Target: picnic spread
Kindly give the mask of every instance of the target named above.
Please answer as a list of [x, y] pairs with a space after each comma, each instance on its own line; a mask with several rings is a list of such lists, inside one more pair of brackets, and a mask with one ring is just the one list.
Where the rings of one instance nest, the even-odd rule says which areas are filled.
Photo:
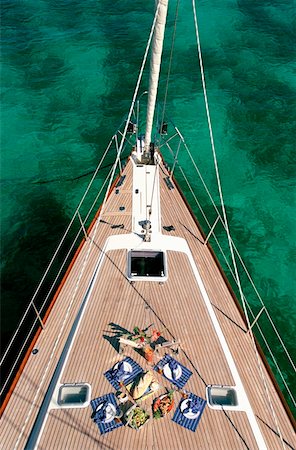
[[[116, 392], [110, 392], [91, 401], [92, 412], [91, 417], [98, 427], [102, 435], [122, 426], [128, 426], [138, 431], [150, 420], [161, 419], [174, 411], [171, 421], [189, 430], [195, 432], [206, 405], [206, 400], [191, 392], [186, 391], [184, 387], [192, 375], [192, 371], [174, 357], [167, 353], [155, 364], [153, 364], [154, 348], [160, 337], [160, 331], [154, 330], [151, 335], [147, 336], [146, 331], [135, 327], [132, 335], [124, 336], [121, 341], [126, 345], [143, 356], [143, 367], [131, 357], [123, 355], [115, 364], [106, 371], [104, 375]], [[150, 397], [151, 395], [151, 411], [146, 410], [141, 404]], [[166, 340], [164, 347], [169, 347]], [[170, 389], [166, 386], [170, 382]], [[162, 389], [166, 392], [158, 393]], [[179, 395], [180, 401], [175, 398]]]

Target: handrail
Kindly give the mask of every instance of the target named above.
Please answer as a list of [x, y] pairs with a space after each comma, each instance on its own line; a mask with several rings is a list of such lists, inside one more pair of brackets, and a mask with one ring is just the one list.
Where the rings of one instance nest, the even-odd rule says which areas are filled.
[[[180, 145], [182, 145], [189, 156], [192, 164], [210, 200], [215, 212], [217, 218], [216, 223], [221, 222], [224, 228], [223, 220], [206, 184], [192, 156], [184, 138], [175, 126], [173, 136], [167, 136], [167, 141], [162, 138], [161, 147], [168, 149], [174, 162], [174, 170], [178, 169], [187, 186], [192, 196], [194, 201], [201, 213], [210, 232], [209, 239], [214, 239], [233, 279], [236, 285], [237, 281], [230, 264], [215, 233], [214, 228], [203, 209], [195, 194], [194, 190], [189, 181], [181, 165], [178, 160], [178, 154], [180, 151]], [[79, 236], [83, 237], [83, 227], [87, 222], [99, 199], [112, 172], [112, 167], [108, 175], [105, 180], [90, 207], [82, 223], [79, 228], [51, 286], [51, 287], [38, 311], [39, 314], [42, 314], [61, 274], [77, 242]], [[51, 266], [56, 259], [62, 244], [71, 231], [77, 216], [97, 175], [102, 163], [113, 144], [118, 152], [117, 139], [114, 138], [118, 133], [122, 138], [123, 134], [119, 130], [112, 138], [87, 188], [82, 200], [79, 204], [50, 262]], [[248, 278], [260, 303], [262, 308], [264, 307], [264, 316], [268, 319], [293, 370], [295, 370], [295, 366], [289, 353], [255, 285], [235, 244], [233, 242], [233, 247], [242, 267]], [[29, 313], [30, 308], [47, 276], [49, 271], [48, 266], [37, 288], [38, 292], [35, 292], [1, 360], [0, 367], [5, 360], [15, 340]], [[254, 325], [258, 331], [266, 346], [284, 386], [293, 404], [296, 405], [295, 399], [289, 387], [269, 344], [260, 327], [259, 318]], [[37, 319], [35, 319], [25, 338], [24, 342], [18, 357], [15, 361], [7, 379], [0, 393], [1, 395], [5, 389], [18, 362], [24, 348], [26, 348], [28, 341], [37, 322]], [[251, 316], [254, 319], [256, 315], [245, 297], [245, 301]], [[177, 142], [177, 149], [175, 153], [171, 145], [175, 138]]]
[[[183, 146], [190, 159], [192, 166], [195, 170], [207, 194], [214, 209], [216, 217], [215, 225], [220, 221], [225, 230], [225, 225], [222, 217], [202, 176], [183, 137], [177, 127], [173, 126], [176, 134], [166, 140], [161, 137], [161, 147], [166, 147], [171, 155], [174, 165], [178, 168], [183, 179], [188, 187], [194, 201], [201, 213], [209, 229], [208, 239], [213, 238], [218, 246], [220, 252], [234, 281], [235, 285], [237, 285], [237, 279], [229, 262], [224, 252], [214, 231], [214, 228], [203, 209], [195, 194], [194, 188], [191, 185], [181, 165], [176, 158], [176, 154], [179, 153], [179, 145], [181, 136]], [[264, 308], [265, 315], [270, 323], [279, 342], [284, 351], [287, 359], [293, 370], [296, 371], [295, 365], [279, 332], [261, 297], [249, 272], [236, 246], [231, 238], [233, 248], [242, 268], [246, 275], [261, 305], [261, 309]], [[260, 334], [268, 350], [283, 384], [287, 391], [289, 397], [294, 406], [296, 406], [296, 401], [287, 383], [284, 375], [278, 364], [270, 346], [269, 345], [260, 327], [258, 319], [254, 325]], [[253, 319], [255, 319], [256, 315], [252, 310], [250, 304], [244, 295], [244, 300], [249, 311]], [[175, 154], [171, 144], [173, 137], [178, 136], [177, 144], [177, 148]]]
[[[8, 345], [0, 362], [0, 367], [2, 366], [16, 339], [22, 326], [28, 315], [35, 299], [40, 291], [51, 268], [58, 255], [63, 243], [70, 232], [77, 216], [97, 175], [100, 168], [114, 141], [115, 144], [116, 156], [114, 164], [110, 171], [109, 181], [107, 191], [109, 190], [112, 180], [115, 175], [115, 171], [118, 163], [120, 166], [120, 162], [124, 149], [124, 144], [128, 141], [126, 135], [129, 122], [134, 111], [134, 106], [136, 102], [144, 70], [147, 60], [148, 54], [152, 39], [159, 7], [158, 4], [155, 14], [145, 51], [137, 81], [134, 91], [130, 108], [126, 119], [121, 124], [123, 127], [123, 132], [120, 131], [120, 126], [110, 141], [100, 161], [72, 218], [64, 234], [37, 287], [28, 305], [24, 314], [21, 319], [17, 328]], [[5, 381], [4, 386], [1, 390], [0, 395], [2, 395], [13, 373], [13, 371], [22, 355], [22, 352], [19, 352], [18, 356], [15, 360], [13, 367]], [[66, 262], [65, 259], [56, 278], [57, 280]], [[99, 196], [97, 196], [96, 200], [93, 204], [90, 210], [87, 215], [88, 218]], [[50, 293], [44, 301], [42, 309], [47, 302]], [[30, 331], [30, 336], [35, 325], [35, 320]], [[121, 136], [120, 142], [118, 144], [117, 135]], [[84, 228], [81, 225], [79, 232]], [[29, 338], [27, 334], [26, 343]], [[41, 314], [39, 310], [37, 314]]]
[[[24, 327], [28, 327], [29, 316], [32, 306], [35, 312], [36, 317], [26, 331], [26, 335], [22, 340], [22, 345], [18, 350], [16, 355], [0, 391], [0, 396], [2, 396], [8, 386], [13, 374], [17, 367], [25, 349], [27, 348], [29, 340], [38, 324], [39, 316], [41, 317], [48, 302], [52, 296], [54, 291], [66, 265], [77, 244], [79, 237], [84, 238], [83, 230], [99, 200], [112, 174], [113, 167], [112, 166], [106, 178], [90, 206], [82, 223], [79, 222], [80, 226], [73, 238], [70, 246], [62, 261], [47, 293], [41, 305], [37, 308], [34, 302], [48, 278], [51, 269], [59, 256], [62, 246], [66, 240], [71, 234], [76, 222], [75, 220], [78, 216], [79, 212], [86, 201], [88, 195], [100, 169], [107, 155], [110, 151], [115, 142], [115, 137], [118, 132], [122, 137], [122, 133], [118, 130], [116, 134], [113, 136], [105, 150], [101, 159], [77, 207], [48, 264], [27, 307], [20, 320], [2, 356], [0, 363], [0, 367], [3, 367], [5, 361], [13, 346]], [[114, 151], [118, 151], [115, 146]]]

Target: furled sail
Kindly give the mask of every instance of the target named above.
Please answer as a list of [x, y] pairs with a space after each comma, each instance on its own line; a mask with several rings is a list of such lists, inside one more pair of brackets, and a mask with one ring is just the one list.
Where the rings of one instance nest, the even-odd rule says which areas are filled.
[[160, 70], [161, 59], [167, 12], [168, 4], [168, 0], [159, 0], [158, 13], [157, 20], [154, 33], [151, 60], [150, 76], [149, 83], [148, 101], [147, 110], [146, 128], [145, 139], [145, 151], [148, 152], [151, 140], [152, 127], [156, 100], [158, 83]]

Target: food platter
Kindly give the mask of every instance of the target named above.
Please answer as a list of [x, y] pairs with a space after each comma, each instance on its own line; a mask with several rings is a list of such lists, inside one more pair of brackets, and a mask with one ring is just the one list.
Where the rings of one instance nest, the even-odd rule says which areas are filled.
[[182, 369], [180, 365], [179, 364], [176, 370], [175, 368], [175, 378], [173, 378], [172, 370], [171, 369], [169, 365], [169, 363], [168, 363], [164, 365], [163, 369], [163, 373], [166, 378], [173, 381], [177, 380], [181, 377], [182, 373]]
[[200, 415], [200, 411], [194, 412], [191, 411], [191, 410], [185, 413], [184, 410], [185, 410], [189, 407], [190, 409], [190, 405], [192, 401], [193, 400], [189, 398], [184, 400], [183, 400], [180, 406], [180, 409], [182, 413], [184, 416], [185, 417], [189, 419], [195, 419]]
[[173, 396], [168, 393], [162, 395], [154, 400], [153, 407], [153, 414], [154, 418], [160, 418], [164, 416], [170, 412], [174, 406], [174, 401]]
[[134, 407], [133, 407], [127, 412], [126, 417], [127, 422], [129, 426], [137, 430], [139, 430], [143, 425], [147, 423], [150, 417], [146, 411], [138, 406]]

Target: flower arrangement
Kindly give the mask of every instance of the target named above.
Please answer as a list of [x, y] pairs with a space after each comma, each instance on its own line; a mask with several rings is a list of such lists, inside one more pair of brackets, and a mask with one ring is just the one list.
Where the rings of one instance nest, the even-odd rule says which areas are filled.
[[152, 331], [151, 335], [147, 335], [147, 329], [148, 331], [149, 327], [143, 330], [141, 329], [137, 326], [135, 326], [133, 330], [133, 334], [129, 336], [129, 339], [133, 341], [139, 341], [140, 343], [147, 344], [151, 343], [156, 342], [161, 335], [161, 334], [158, 330], [154, 329]]

